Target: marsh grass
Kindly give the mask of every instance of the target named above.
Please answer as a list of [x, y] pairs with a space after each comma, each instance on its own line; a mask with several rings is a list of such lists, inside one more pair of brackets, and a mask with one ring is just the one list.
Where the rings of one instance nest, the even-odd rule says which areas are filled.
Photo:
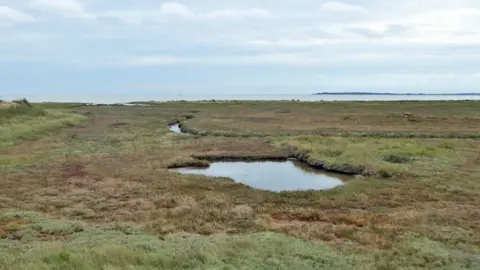
[[0, 124], [8, 123], [8, 120], [14, 117], [21, 116], [42, 116], [46, 114], [46, 111], [40, 107], [34, 106], [25, 100], [20, 100], [22, 101], [17, 101], [6, 103], [0, 102]]
[[[30, 237], [20, 238], [16, 240], [0, 240], [0, 269], [123, 269], [128, 268], [147, 269], [290, 269], [298, 267], [302, 269], [372, 269], [425, 268], [448, 269], [464, 268], [475, 269], [480, 266], [480, 256], [473, 250], [465, 250], [461, 251], [441, 242], [407, 233], [398, 236], [398, 245], [394, 251], [371, 251], [355, 255], [355, 248], [347, 245], [340, 249], [324, 244], [307, 241], [277, 233], [268, 232], [243, 235], [198, 236], [179, 234], [171, 234], [162, 238], [129, 224], [121, 224], [100, 227], [86, 226], [79, 230], [69, 224], [77, 224], [67, 220], [61, 222], [49, 219], [40, 214], [32, 212], [19, 212], [15, 214], [13, 210], [7, 215], [2, 215], [1, 220], [5, 221], [13, 217], [20, 221], [31, 222], [39, 222], [16, 231], [20, 235], [27, 235], [26, 231], [42, 229], [38, 234], [29, 233]], [[344, 227], [334, 233], [340, 235], [356, 235], [355, 228]], [[444, 230], [443, 233], [450, 235], [450, 240], [458, 239], [459, 235], [466, 232], [449, 232]], [[366, 235], [362, 235], [363, 241], [373, 241]], [[59, 237], [64, 237], [62, 241], [53, 241]], [[43, 232], [47, 232], [50, 238], [46, 238]], [[56, 228], [51, 230], [44, 230], [52, 227]]]
[[[374, 175], [386, 177], [421, 176], [427, 176], [451, 169], [457, 164], [465, 162], [468, 157], [468, 149], [473, 142], [454, 140], [447, 141], [443, 139], [396, 139], [374, 138], [356, 138], [309, 136], [301, 136], [282, 139], [273, 143], [278, 147], [288, 149], [292, 155], [313, 165], [328, 169], [348, 173], [366, 175]], [[456, 152], [446, 146], [455, 147]]]
[[20, 241], [7, 248], [5, 240], [0, 240], [0, 252], [2, 256], [0, 269], [125, 269], [125, 267], [139, 269], [280, 269], [289, 269], [293, 267], [298, 267], [310, 269], [314, 268], [343, 269], [347, 268], [368, 269], [372, 265], [362, 256], [344, 255], [328, 246], [312, 243], [275, 233], [263, 233], [241, 236], [193, 236], [187, 237], [176, 234], [171, 235], [161, 240], [154, 235], [139, 231], [135, 234], [127, 234], [115, 228], [91, 228], [83, 232], [73, 233], [65, 242], [50, 242]]
[[[479, 106], [479, 101], [392, 102], [259, 102], [201, 102], [195, 104], [203, 110], [185, 123], [185, 128], [192, 133], [212, 136], [251, 137], [305, 135], [341, 136], [403, 138], [479, 138], [480, 115], [475, 108]], [[454, 116], [450, 114], [450, 110], [455, 112]]]
[[[460, 136], [472, 131], [478, 114], [477, 102], [336, 103], [264, 102], [169, 102], [142, 107], [66, 105], [75, 112], [58, 112], [62, 104], [48, 104], [47, 115], [39, 117], [49, 122], [80, 114], [83, 124], [39, 133], [26, 141], [11, 135], [0, 152], [0, 269], [239, 269], [417, 269], [478, 269], [480, 248], [480, 212], [479, 208], [480, 144], [476, 139], [386, 138], [371, 136], [374, 132], [385, 132], [388, 122], [405, 121], [387, 131], [396, 136], [405, 130], [438, 134], [436, 119], [448, 118], [449, 129], [439, 133], [451, 132]], [[168, 171], [169, 167], [204, 164], [213, 159], [283, 157], [296, 156], [313, 165], [359, 174], [354, 180], [341, 187], [329, 191], [272, 192], [257, 190], [229, 179], [180, 174]], [[246, 136], [226, 136], [178, 135], [169, 131], [168, 124], [172, 119], [209, 132], [233, 132], [247, 124]], [[337, 132], [346, 136], [298, 135], [309, 131], [306, 122], [314, 122], [322, 115], [333, 121], [341, 116]], [[12, 117], [8, 125], [31, 125], [38, 116]], [[365, 138], [347, 135], [362, 126], [368, 128]], [[421, 122], [422, 130], [415, 131], [416, 122], [405, 120], [404, 111]], [[370, 122], [361, 122], [373, 115], [381, 115]], [[299, 115], [306, 118], [298, 123], [291, 120]], [[467, 119], [466, 126], [459, 128], [460, 119]], [[263, 136], [248, 136], [256, 131]], [[329, 126], [321, 119], [318, 125]], [[386, 123], [384, 116], [393, 118]], [[386, 112], [397, 112], [392, 117]], [[458, 112], [453, 118], [451, 110]], [[187, 120], [186, 115], [196, 116]]]
[[39, 138], [58, 129], [65, 127], [72, 127], [87, 119], [85, 117], [80, 115], [54, 111], [45, 111], [42, 109], [33, 109], [28, 108], [26, 112], [29, 113], [18, 112], [14, 108], [15, 112], [14, 116], [9, 116], [8, 121], [4, 121], [0, 126], [0, 148], [13, 145], [18, 142], [24, 140], [31, 140]]

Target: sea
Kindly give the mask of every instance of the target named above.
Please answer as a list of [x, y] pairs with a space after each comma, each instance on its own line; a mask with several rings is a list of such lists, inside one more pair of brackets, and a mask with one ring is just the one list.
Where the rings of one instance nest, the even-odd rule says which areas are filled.
[[146, 95], [140, 94], [100, 95], [80, 95], [82, 94], [74, 95], [33, 95], [24, 97], [34, 102], [74, 102], [97, 103], [109, 104], [118, 103], [125, 103], [137, 101], [157, 101], [161, 102], [172, 101], [204, 101], [208, 100], [225, 101], [229, 100], [254, 101], [281, 101], [285, 100], [314, 101], [427, 101], [450, 100], [480, 100], [480, 95], [369, 95], [350, 95], [346, 94], [326, 95], [300, 94], [259, 94], [255, 95], [247, 94], [219, 94], [187, 95], [166, 95], [152, 94]]

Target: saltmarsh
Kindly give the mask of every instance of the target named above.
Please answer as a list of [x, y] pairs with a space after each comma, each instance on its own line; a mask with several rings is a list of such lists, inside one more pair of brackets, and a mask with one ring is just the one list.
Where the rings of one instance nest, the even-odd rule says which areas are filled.
[[[373, 269], [410, 269], [414, 268], [475, 269], [480, 268], [480, 183], [480, 145], [478, 141], [480, 122], [479, 102], [336, 102], [328, 103], [274, 102], [233, 102], [178, 102], [154, 103], [140, 107], [112, 106], [84, 106], [80, 104], [37, 104], [2, 118], [0, 140], [0, 268], [11, 269], [250, 269]], [[172, 173], [167, 168], [189, 165], [206, 165], [210, 159], [249, 159], [296, 157], [316, 167], [356, 174], [357, 178], [346, 185], [329, 191], [271, 192], [256, 190], [230, 180]], [[193, 134], [185, 136], [171, 132], [167, 125], [178, 121]]]

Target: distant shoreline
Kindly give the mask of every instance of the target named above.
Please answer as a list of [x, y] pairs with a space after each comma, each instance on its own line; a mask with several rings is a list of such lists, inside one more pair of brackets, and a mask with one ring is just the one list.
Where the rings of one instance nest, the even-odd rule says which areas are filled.
[[433, 94], [421, 93], [385, 93], [365, 92], [323, 92], [319, 93], [315, 93], [312, 95], [364, 95], [385, 96], [480, 96], [480, 93], [444, 93], [446, 94], [438, 93]]

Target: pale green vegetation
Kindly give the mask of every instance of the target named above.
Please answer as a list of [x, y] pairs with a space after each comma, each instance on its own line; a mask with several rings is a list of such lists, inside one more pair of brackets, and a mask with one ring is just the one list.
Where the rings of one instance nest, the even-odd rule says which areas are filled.
[[[0, 269], [124, 269], [128, 268], [145, 269], [290, 269], [299, 267], [303, 269], [316, 268], [341, 269], [352, 267], [359, 269], [370, 269], [372, 263], [361, 256], [344, 255], [328, 246], [309, 242], [275, 233], [260, 233], [242, 236], [191, 236], [179, 234], [173, 234], [161, 239], [129, 224], [97, 227], [87, 227], [81, 223], [62, 220], [49, 220], [36, 213], [26, 212], [17, 212], [13, 214], [9, 213], [0, 216], [1, 222], [10, 222], [5, 226], [7, 230], [14, 231], [14, 237], [21, 238], [21, 242], [9, 240], [0, 240]], [[58, 237], [66, 237], [61, 241], [41, 241], [41, 239], [62, 239]]]
[[478, 147], [477, 141], [469, 140], [421, 139], [395, 139], [373, 138], [303, 136], [286, 138], [275, 142], [275, 146], [290, 150], [292, 155], [313, 165], [322, 166], [328, 169], [363, 175], [376, 175], [384, 177], [428, 176], [450, 170], [456, 165], [466, 162], [473, 149]]
[[[406, 234], [400, 238], [398, 248], [395, 252], [383, 254], [353, 255], [355, 247], [345, 247], [339, 250], [324, 244], [315, 243], [282, 235], [277, 233], [257, 233], [246, 235], [199, 236], [180, 234], [171, 234], [161, 239], [131, 224], [118, 224], [94, 227], [66, 220], [52, 220], [34, 212], [8, 212], [0, 215], [0, 220], [7, 230], [13, 233], [10, 239], [0, 240], [0, 269], [140, 269], [319, 269], [382, 269], [420, 267], [453, 269], [454, 268], [480, 268], [480, 255], [468, 251], [456, 252], [450, 247], [439, 242]], [[459, 231], [455, 234], [468, 234], [466, 231]], [[457, 235], [448, 235], [454, 240]]]
[[11, 146], [20, 141], [36, 139], [56, 130], [65, 127], [71, 127], [76, 125], [82, 121], [86, 120], [85, 116], [60, 111], [46, 110], [38, 106], [32, 106], [27, 100], [22, 100], [11, 103], [12, 105], [0, 109], [0, 149], [7, 146]]
[[10, 118], [8, 122], [4, 123], [0, 126], [0, 148], [14, 144], [19, 141], [24, 140], [30, 140], [38, 138], [58, 129], [65, 127], [72, 127], [86, 119], [84, 116], [60, 112], [46, 111], [39, 116], [29, 117], [22, 116]]

